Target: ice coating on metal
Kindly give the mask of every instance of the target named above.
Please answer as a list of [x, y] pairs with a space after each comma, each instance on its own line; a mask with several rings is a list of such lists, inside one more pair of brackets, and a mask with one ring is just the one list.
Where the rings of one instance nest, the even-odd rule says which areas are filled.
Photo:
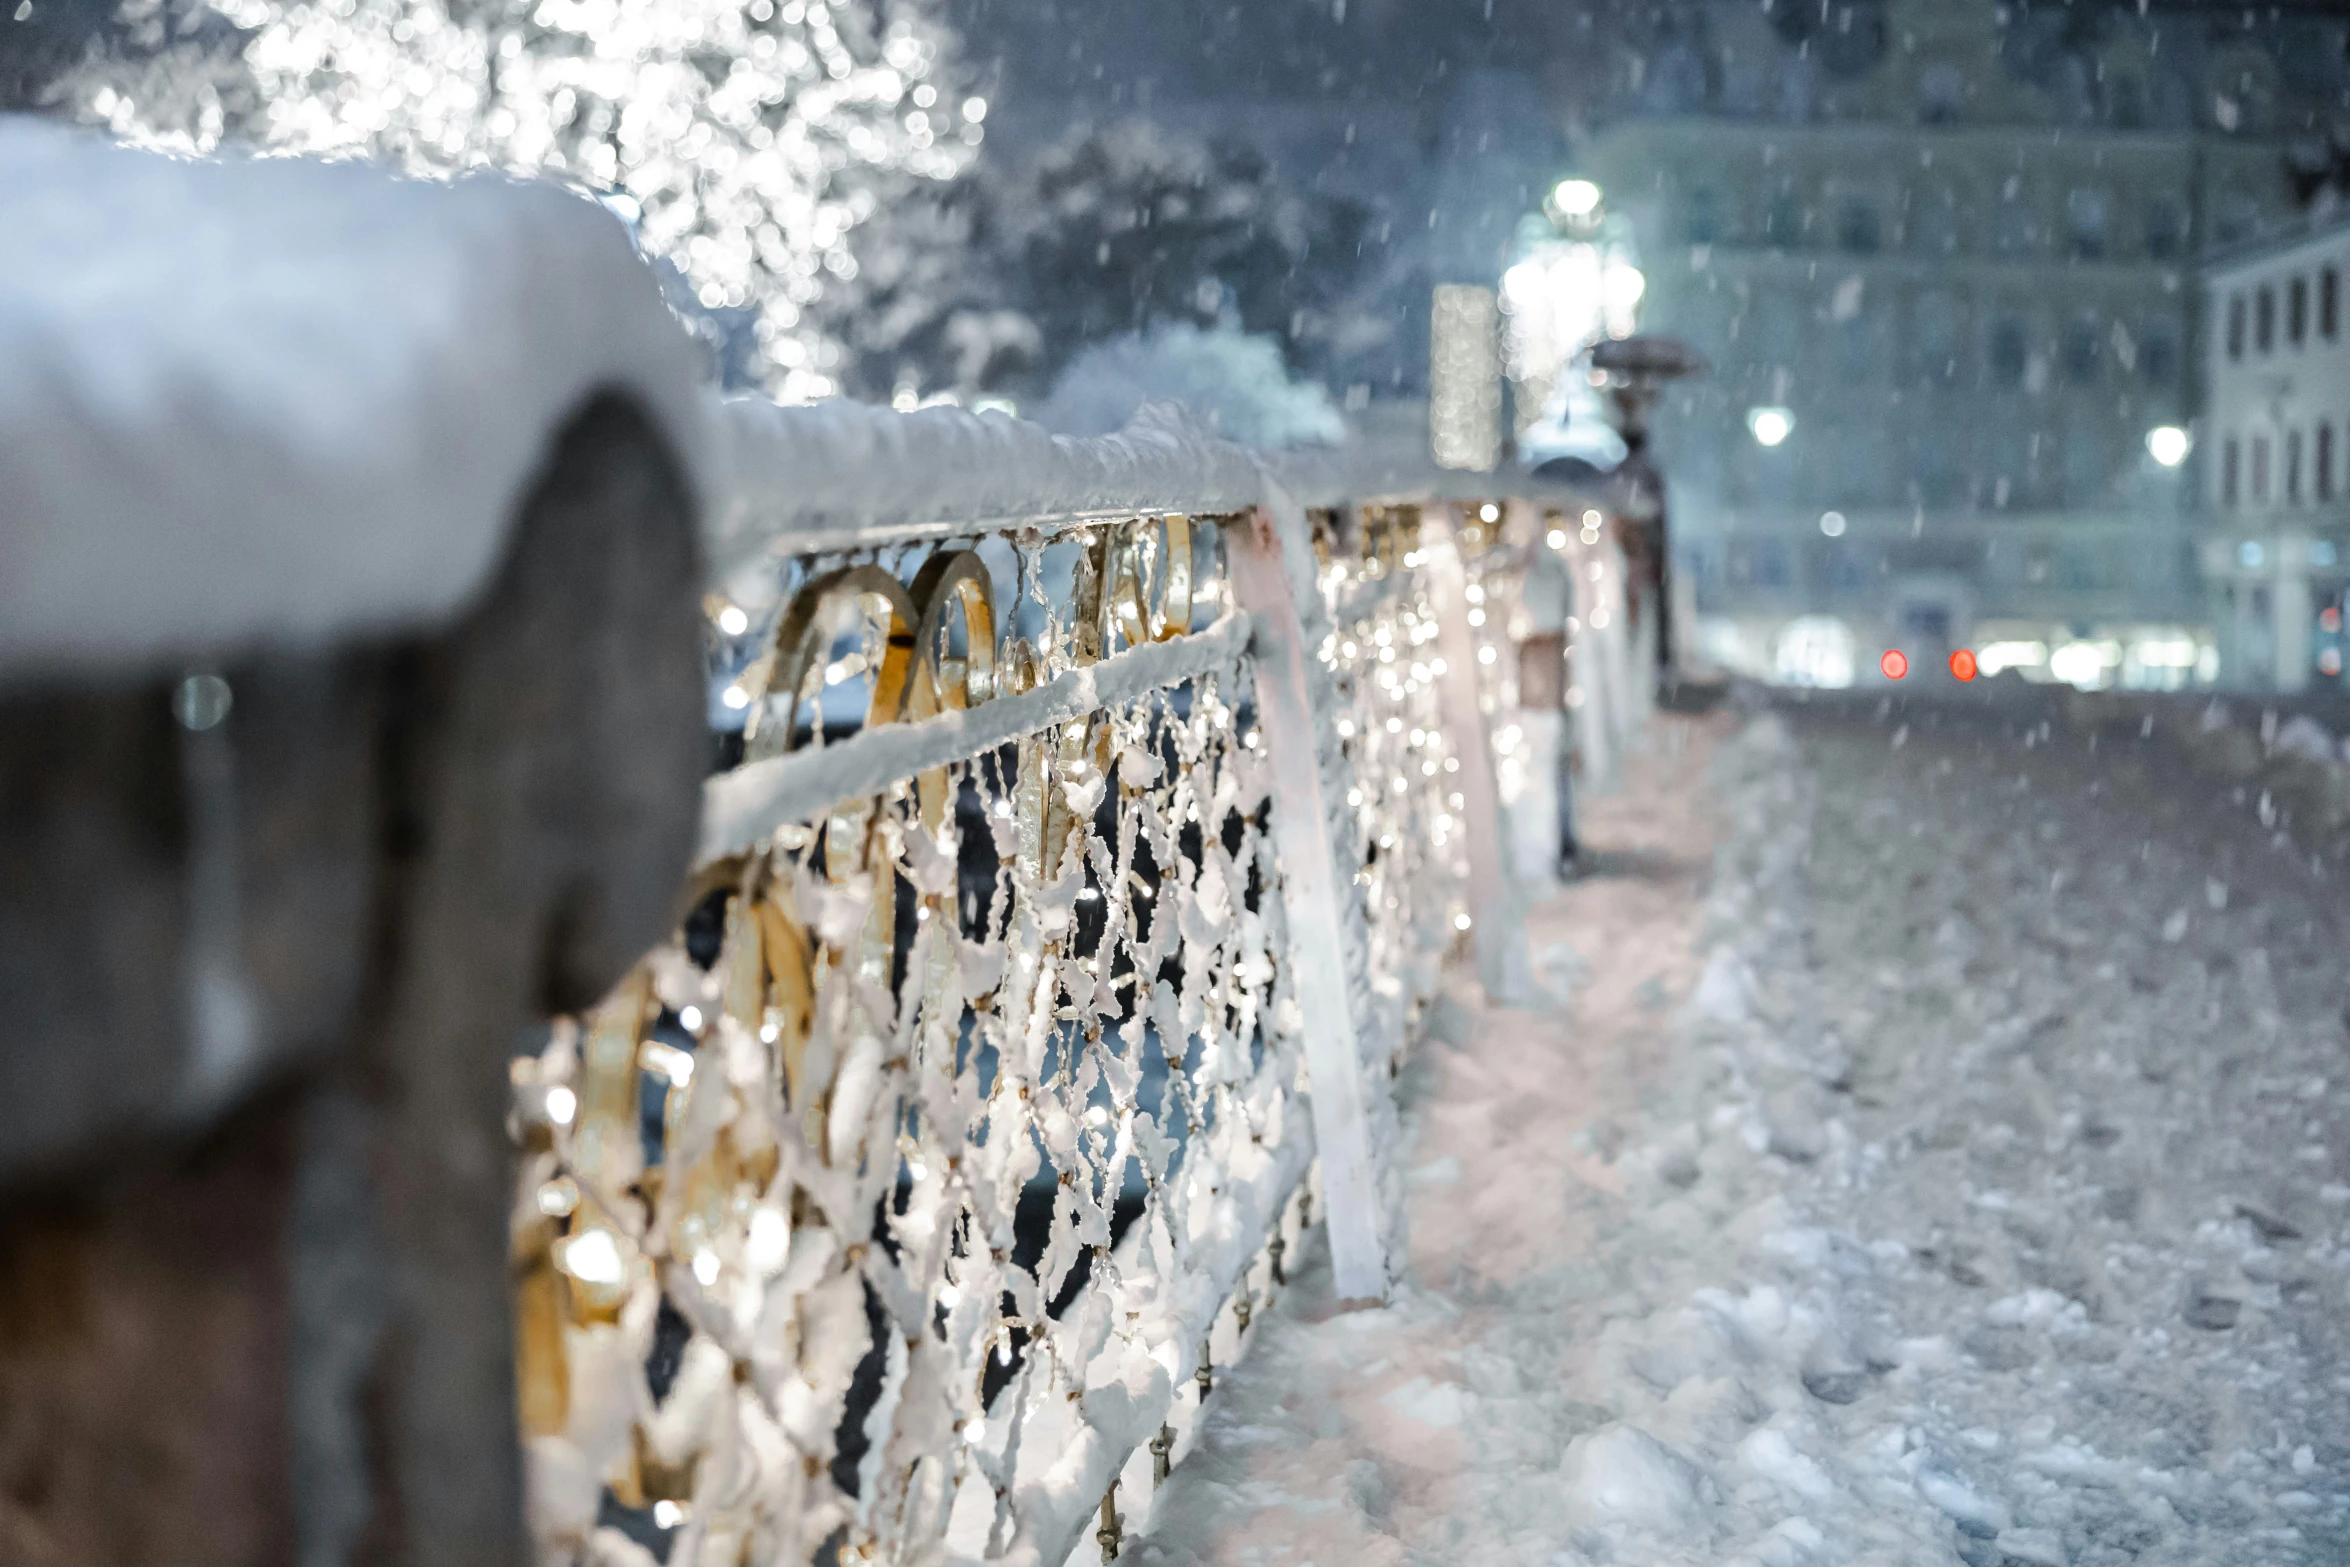
[[1313, 552], [1326, 614], [1307, 617], [1319, 632], [1317, 698], [1323, 713], [1324, 771], [1337, 789], [1333, 807], [1347, 818], [1355, 854], [1357, 895], [1344, 907], [1361, 931], [1366, 1071], [1385, 1072], [1416, 1036], [1419, 1011], [1437, 993], [1444, 956], [1455, 946], [1455, 919], [1468, 899], [1467, 819], [1451, 802], [1463, 765], [1446, 722], [1440, 632], [1417, 505], [1315, 511]]
[[1119, 706], [1156, 689], [1232, 666], [1248, 643], [1249, 616], [1234, 610], [1206, 630], [1176, 642], [1149, 644], [1065, 673], [1037, 689], [967, 710], [950, 711], [919, 723], [878, 727], [835, 746], [765, 759], [714, 777], [705, 785], [700, 857], [704, 863], [751, 849], [778, 829], [816, 814], [835, 802], [880, 792], [890, 784], [1104, 707]]
[[1460, 552], [1460, 541], [1448, 515], [1440, 510], [1422, 543], [1442, 661], [1445, 720], [1460, 764], [1459, 793], [1468, 856], [1474, 936], [1483, 987], [1494, 1000], [1521, 1000], [1529, 987], [1519, 896], [1501, 848], [1498, 793], [1486, 712], [1496, 704], [1487, 672], [1499, 667], [1505, 642], [1496, 616], [1481, 612], [1476, 617], [1493, 633], [1481, 638], [1471, 619], [1470, 589]]
[[[559, 1022], [545, 1051], [516, 1066], [519, 1365], [536, 1539], [554, 1554], [586, 1542], [614, 1506], [675, 1524], [671, 1560], [808, 1562], [827, 1550], [904, 1560], [1059, 1564], [1082, 1538], [1113, 1479], [1145, 1485], [1152, 1437], [1196, 1418], [1195, 1368], [1226, 1361], [1273, 1280], [1270, 1241], [1295, 1249], [1317, 1142], [1303, 1076], [1304, 1011], [1290, 919], [1300, 910], [1366, 937], [1361, 898], [1305, 897], [1279, 856], [1251, 616], [1233, 606], [1215, 524], [1152, 516], [1008, 539], [1018, 601], [992, 602], [997, 576], [963, 565], [968, 537], [795, 559], [756, 674], [743, 676], [773, 755], [713, 781], [711, 851], [685, 899], [692, 916], [594, 1015]], [[1376, 1013], [1366, 979], [1341, 1010], [1375, 1019], [1371, 1043], [1334, 1071], [1371, 1101], [1381, 1156], [1394, 1144], [1386, 1071], [1407, 1022], [1400, 1008]], [[826, 683], [865, 682], [862, 732], [820, 744]], [[1316, 733], [1342, 694], [1311, 656]], [[1309, 761], [1342, 774], [1358, 764], [1335, 739]], [[674, 1379], [657, 1387], [645, 1370], [657, 1338]]]
[[1263, 510], [1231, 541], [1236, 597], [1255, 614], [1258, 693], [1271, 769], [1272, 829], [1286, 888], [1294, 891], [1290, 935], [1319, 1162], [1325, 1194], [1334, 1281], [1340, 1298], [1383, 1299], [1389, 1290], [1391, 1249], [1382, 1179], [1389, 1169], [1394, 1110], [1384, 1083], [1365, 1070], [1365, 1041], [1374, 1036], [1367, 979], [1367, 946], [1350, 868], [1360, 863], [1352, 819], [1343, 806], [1348, 783], [1330, 763], [1337, 753], [1326, 678], [1317, 683], [1286, 560], [1301, 553], [1302, 514], [1289, 507], [1287, 528]]
[[909, 413], [840, 401], [803, 408], [779, 407], [762, 399], [732, 398], [713, 402], [719, 479], [707, 530], [720, 571], [766, 552], [794, 554], [813, 548], [902, 540], [927, 533], [1128, 517], [1145, 512], [1234, 513], [1258, 502], [1263, 491], [1259, 468], [1244, 450], [1201, 432], [1170, 407], [1146, 406], [1120, 435], [1090, 438], [1061, 436], [1025, 420], [942, 407]]

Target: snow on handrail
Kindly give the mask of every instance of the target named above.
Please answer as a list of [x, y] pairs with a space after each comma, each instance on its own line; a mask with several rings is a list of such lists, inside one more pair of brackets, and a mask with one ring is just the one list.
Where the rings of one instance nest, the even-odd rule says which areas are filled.
[[707, 529], [718, 573], [767, 555], [1050, 524], [1119, 519], [1147, 513], [1224, 514], [1243, 510], [1263, 499], [1263, 477], [1251, 453], [1198, 431], [1171, 407], [1147, 406], [1125, 432], [1100, 438], [1069, 437], [1006, 415], [939, 407], [908, 413], [845, 401], [786, 409], [760, 399], [734, 397], [715, 402], [719, 482]]
[[1366, 447], [1261, 454], [1215, 438], [1169, 405], [1147, 405], [1117, 435], [1069, 437], [1007, 415], [937, 407], [907, 413], [845, 401], [785, 408], [751, 396], [710, 400], [714, 453], [707, 529], [715, 575], [723, 582], [745, 564], [816, 550], [1025, 528], [1056, 529], [1159, 512], [1217, 515], [1280, 502], [1319, 507], [1387, 499], [1487, 501], [1499, 489], [1544, 504], [1581, 509], [1615, 506], [1622, 497], [1520, 472], [1502, 476], [1442, 469], [1424, 456]]

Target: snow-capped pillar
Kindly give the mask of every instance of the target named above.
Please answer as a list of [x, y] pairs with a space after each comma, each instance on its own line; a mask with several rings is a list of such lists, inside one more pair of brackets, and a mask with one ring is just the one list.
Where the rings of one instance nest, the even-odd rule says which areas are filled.
[[1272, 778], [1273, 840], [1281, 866], [1297, 999], [1302, 1012], [1311, 1105], [1336, 1292], [1341, 1299], [1386, 1299], [1403, 1205], [1395, 1161], [1397, 1121], [1383, 1063], [1388, 1052], [1374, 1047], [1367, 939], [1353, 876], [1361, 860], [1328, 677], [1313, 652], [1326, 632], [1303, 511], [1270, 484], [1270, 500], [1227, 532], [1232, 580], [1239, 603], [1251, 614], [1256, 698]]
[[1468, 622], [1465, 576], [1447, 508], [1432, 504], [1423, 512], [1419, 548], [1439, 631], [1438, 646], [1444, 666], [1440, 681], [1450, 749], [1461, 764], [1459, 779], [1470, 864], [1470, 910], [1481, 981], [1490, 1002], [1513, 1003], [1524, 999], [1531, 989], [1520, 893], [1503, 854], [1498, 785], [1478, 673], [1479, 644]]
[[[211, 682], [101, 670], [0, 690], [0, 795], [20, 804], [0, 822], [0, 1013], [0, 1281], [34, 1283], [0, 1304], [0, 1403], [17, 1429], [41, 1433], [45, 1492], [30, 1515], [53, 1560], [346, 1561], [354, 1555], [401, 1566], [518, 1567], [529, 1560], [513, 1376], [511, 1054], [549, 1012], [584, 1010], [669, 926], [707, 767], [698, 512], [672, 448], [628, 398], [600, 395], [559, 430], [508, 528], [503, 563], [462, 619], [396, 633], [355, 625], [335, 644], [226, 652]], [[226, 1025], [205, 1009], [222, 989], [238, 995]], [[110, 1546], [130, 1537], [165, 1543], [130, 1557]], [[122, 1454], [156, 1455], [131, 1483]]]

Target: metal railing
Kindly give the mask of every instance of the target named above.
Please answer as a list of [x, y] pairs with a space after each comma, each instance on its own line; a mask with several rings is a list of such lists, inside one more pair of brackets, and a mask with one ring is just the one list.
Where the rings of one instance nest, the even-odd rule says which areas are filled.
[[1389, 1079], [1461, 934], [1474, 931], [1490, 988], [1509, 981], [1507, 889], [1450, 508], [1346, 504], [1307, 514], [1275, 504], [1225, 516], [1073, 514], [783, 541], [764, 557], [764, 604], [712, 598], [718, 711], [743, 716], [741, 749], [707, 785], [701, 855], [676, 933], [588, 1016], [562, 1020], [515, 1067], [518, 1371], [535, 1540], [552, 1559], [614, 1528], [682, 1563], [990, 1560], [1058, 1565], [1091, 1533], [1107, 1561], [1179, 1447], [1214, 1380], [1322, 1217], [1339, 1295], [1383, 1293], [1397, 1196]]

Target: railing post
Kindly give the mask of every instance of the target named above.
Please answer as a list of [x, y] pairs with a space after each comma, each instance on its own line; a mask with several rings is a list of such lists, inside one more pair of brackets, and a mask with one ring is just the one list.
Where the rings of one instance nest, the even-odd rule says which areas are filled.
[[[1287, 920], [1311, 1091], [1311, 1109], [1323, 1186], [1336, 1292], [1341, 1299], [1385, 1299], [1390, 1283], [1390, 1230], [1399, 1212], [1391, 1169], [1395, 1116], [1383, 1072], [1373, 1073], [1363, 1036], [1369, 1020], [1367, 954], [1359, 920], [1348, 920], [1357, 854], [1342, 780], [1330, 776], [1341, 753], [1330, 703], [1315, 701], [1314, 652], [1299, 604], [1312, 591], [1311, 550], [1303, 535], [1302, 512], [1282, 520], [1296, 525], [1280, 528], [1270, 510], [1260, 507], [1229, 532], [1231, 575], [1238, 602], [1252, 616], [1257, 705], [1272, 778], [1273, 838], [1283, 871]], [[1294, 574], [1284, 553], [1300, 556]]]
[[1439, 681], [1451, 750], [1460, 762], [1461, 809], [1469, 848], [1471, 916], [1481, 982], [1489, 1001], [1509, 1005], [1525, 999], [1531, 989], [1520, 894], [1502, 851], [1498, 787], [1477, 666], [1478, 642], [1467, 620], [1465, 573], [1445, 508], [1431, 505], [1424, 515], [1419, 548], [1439, 631], [1438, 646], [1444, 665]]

